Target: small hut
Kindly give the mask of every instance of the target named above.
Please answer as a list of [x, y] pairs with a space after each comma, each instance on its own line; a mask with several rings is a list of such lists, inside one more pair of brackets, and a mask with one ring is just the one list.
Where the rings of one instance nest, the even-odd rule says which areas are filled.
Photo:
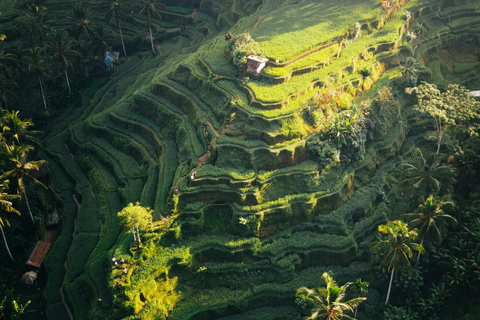
[[109, 67], [113, 67], [114, 64], [118, 59], [120, 53], [119, 52], [115, 52], [107, 51], [105, 55], [105, 57], [104, 61], [105, 65]]
[[250, 73], [257, 75], [262, 72], [265, 67], [268, 60], [268, 58], [263, 58], [253, 55], [251, 55], [247, 57], [247, 72]]
[[26, 262], [27, 265], [37, 268], [40, 268], [41, 264], [47, 253], [51, 245], [50, 243], [42, 241], [37, 241], [37, 243], [32, 251], [32, 252]]

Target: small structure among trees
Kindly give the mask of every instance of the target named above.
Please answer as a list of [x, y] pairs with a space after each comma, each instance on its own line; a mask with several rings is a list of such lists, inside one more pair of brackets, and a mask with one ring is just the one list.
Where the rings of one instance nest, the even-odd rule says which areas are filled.
[[42, 262], [48, 252], [49, 249], [51, 245], [50, 243], [42, 241], [38, 241], [29, 257], [26, 262], [27, 265], [37, 268], [40, 268]]
[[256, 75], [262, 72], [265, 67], [268, 60], [268, 58], [264, 58], [254, 55], [249, 55], [247, 58], [247, 73], [251, 73]]
[[225, 54], [228, 59], [245, 72], [245, 71], [257, 74], [265, 67], [268, 60], [264, 56], [264, 52], [259, 47], [257, 42], [253, 40], [249, 33], [244, 33], [231, 37], [226, 37], [227, 42], [225, 50]]

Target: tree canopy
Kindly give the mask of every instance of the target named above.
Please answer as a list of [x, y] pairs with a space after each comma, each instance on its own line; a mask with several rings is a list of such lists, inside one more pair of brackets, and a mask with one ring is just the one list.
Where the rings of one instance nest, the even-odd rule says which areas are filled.
[[142, 207], [138, 201], [134, 204], [130, 202], [127, 207], [123, 208], [118, 214], [118, 216], [124, 225], [131, 229], [135, 238], [135, 228], [138, 242], [141, 242], [139, 232], [139, 230], [143, 230], [152, 223], [152, 214], [153, 210], [148, 207]]

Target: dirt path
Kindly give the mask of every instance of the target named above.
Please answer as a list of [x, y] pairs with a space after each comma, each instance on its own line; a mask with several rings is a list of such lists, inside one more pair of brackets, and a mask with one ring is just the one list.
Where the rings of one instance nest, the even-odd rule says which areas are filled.
[[[63, 289], [63, 282], [62, 285], [59, 290], [60, 292], [62, 302], [69, 316], [69, 320], [74, 320], [73, 314], [72, 313], [67, 303], [66, 303], [64, 294]], [[74, 200], [77, 205], [77, 213], [80, 206], [80, 204], [77, 199], [74, 193], [72, 196]], [[64, 264], [65, 271], [67, 271], [68, 267], [67, 265], [67, 261], [65, 261]], [[75, 236], [76, 226], [76, 218], [74, 221], [75, 225], [74, 230], [74, 234]]]

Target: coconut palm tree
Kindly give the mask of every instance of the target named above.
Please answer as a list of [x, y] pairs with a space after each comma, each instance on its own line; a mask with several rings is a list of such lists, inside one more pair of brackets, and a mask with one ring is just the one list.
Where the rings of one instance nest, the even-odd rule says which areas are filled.
[[122, 29], [120, 23], [120, 17], [123, 17], [125, 14], [124, 8], [124, 4], [120, 1], [110, 0], [105, 0], [104, 2], [104, 6], [108, 6], [108, 10], [106, 15], [105, 17], [105, 21], [106, 23], [110, 22], [112, 16], [114, 17], [117, 28], [118, 28], [122, 44], [123, 51], [126, 57], [127, 55], [123, 38]]
[[29, 174], [29, 170], [38, 170], [40, 166], [46, 163], [46, 160], [27, 161], [27, 153], [34, 148], [30, 146], [19, 146], [14, 143], [11, 145], [6, 145], [5, 147], [6, 151], [10, 158], [11, 163], [13, 163], [13, 168], [7, 171], [0, 176], [0, 180], [10, 179], [12, 182], [12, 188], [18, 192], [23, 194], [32, 222], [34, 222], [32, 213], [29, 204], [27, 195], [25, 189], [24, 178], [28, 178], [34, 182], [46, 188], [42, 183]]
[[110, 30], [101, 24], [97, 24], [93, 27], [91, 36], [86, 43], [86, 46], [91, 53], [95, 56], [96, 54], [101, 57], [103, 57], [103, 53], [108, 50], [110, 50], [110, 46], [109, 46], [108, 42], [110, 42]]
[[405, 80], [414, 85], [416, 85], [419, 71], [416, 67], [418, 66], [418, 63], [416, 59], [412, 57], [408, 57], [403, 65], [400, 65], [399, 69], [401, 70], [402, 76]]
[[29, 128], [34, 125], [30, 119], [22, 120], [18, 115], [20, 111], [13, 111], [5, 111], [2, 118], [0, 118], [0, 123], [3, 129], [2, 135], [5, 140], [5, 143], [10, 145], [14, 143], [21, 145], [27, 141], [33, 142], [34, 144], [39, 145], [40, 141], [31, 134], [38, 134], [38, 131], [30, 131]]
[[44, 88], [44, 84], [43, 77], [48, 76], [49, 70], [49, 61], [42, 48], [38, 48], [30, 49], [29, 54], [25, 57], [25, 61], [27, 65], [27, 71], [38, 78], [39, 85], [41, 90], [42, 97], [45, 109], [48, 110], [45, 95]]
[[6, 238], [4, 232], [3, 227], [6, 225], [10, 226], [8, 219], [7, 214], [14, 213], [20, 216], [20, 212], [12, 206], [12, 200], [20, 198], [20, 196], [6, 193], [4, 189], [8, 189], [8, 180], [4, 180], [4, 181], [0, 183], [0, 229], [6, 249], [11, 260], [15, 261], [12, 255]]
[[[419, 235], [421, 239], [420, 245], [423, 246], [425, 236], [429, 235], [436, 240], [438, 246], [442, 242], [442, 237], [441, 231], [438, 226], [438, 222], [445, 221], [455, 224], [457, 220], [451, 216], [444, 213], [443, 208], [447, 206], [452, 206], [455, 204], [451, 201], [447, 201], [441, 198], [435, 198], [431, 195], [424, 203], [419, 206], [415, 213], [409, 213], [402, 215], [413, 220], [407, 223], [409, 227], [411, 226], [419, 229]], [[420, 255], [419, 253], [417, 257], [417, 262], [419, 261]]]
[[402, 183], [413, 183], [413, 186], [421, 191], [420, 196], [423, 197], [429, 194], [435, 194], [439, 192], [441, 187], [441, 181], [445, 182], [452, 179], [454, 171], [449, 165], [440, 165], [435, 154], [425, 158], [420, 149], [416, 148], [413, 153], [413, 163], [405, 163], [400, 166], [400, 168], [404, 169], [407, 177]]
[[139, 13], [139, 16], [144, 10], [147, 14], [147, 18], [151, 43], [152, 50], [154, 55], [156, 55], [156, 53], [153, 42], [153, 36], [151, 26], [151, 15], [155, 15], [160, 19], [158, 20], [162, 20], [162, 18], [157, 8], [166, 9], [166, 5], [158, 3], [151, 2], [153, 1], [145, 0], [143, 4], [141, 9]]
[[49, 22], [49, 17], [47, 14], [47, 8], [43, 6], [38, 6], [34, 4], [27, 4], [27, 11], [25, 11], [18, 17], [14, 20], [19, 24], [19, 29], [23, 30], [24, 34], [26, 31], [33, 40], [43, 40], [45, 37], [45, 32], [51, 28], [48, 26]]
[[[357, 294], [358, 297], [363, 296], [367, 295], [369, 283], [365, 281], [362, 281], [361, 278], [358, 278], [351, 284], [350, 289]], [[357, 313], [358, 309], [358, 305], [356, 308], [355, 306], [355, 311], [354, 318], [356, 318]]]
[[73, 37], [77, 40], [83, 35], [88, 39], [92, 35], [92, 31], [90, 27], [91, 27], [93, 23], [89, 18], [90, 12], [89, 8], [85, 8], [82, 2], [77, 2], [72, 4], [72, 11], [70, 14], [70, 18], [74, 24], [70, 28], [71, 33]]
[[349, 282], [339, 288], [336, 283], [328, 273], [324, 273], [322, 277], [327, 287], [320, 287], [313, 289], [302, 287], [297, 290], [296, 296], [302, 298], [309, 304], [313, 306], [311, 315], [305, 318], [306, 319], [338, 320], [347, 317], [352, 318], [345, 313], [348, 311], [353, 312], [353, 309], [366, 299], [365, 297], [358, 297], [347, 301], [343, 301], [347, 288], [352, 284]]
[[373, 74], [366, 68], [359, 70], [359, 73], [362, 77], [362, 89], [361, 100], [363, 100], [364, 85], [366, 78], [367, 78]]
[[47, 41], [46, 52], [52, 56], [55, 60], [60, 61], [66, 80], [69, 92], [71, 90], [70, 83], [68, 75], [68, 71], [73, 65], [73, 58], [77, 58], [80, 57], [80, 53], [74, 49], [75, 42], [69, 38], [67, 33], [64, 31], [60, 31], [54, 30], [53, 32], [47, 35]]
[[386, 234], [386, 238], [372, 244], [372, 249], [376, 255], [382, 259], [380, 267], [386, 267], [389, 272], [391, 269], [390, 281], [385, 304], [388, 304], [394, 274], [396, 269], [407, 267], [411, 267], [410, 259], [412, 258], [413, 252], [414, 250], [424, 254], [424, 249], [421, 245], [414, 242], [418, 235], [417, 231], [413, 230], [409, 230], [407, 224], [400, 220], [396, 220], [387, 223], [386, 225], [381, 225], [377, 228], [380, 232]]
[[18, 85], [13, 79], [13, 75], [17, 66], [18, 59], [16, 55], [10, 53], [6, 53], [4, 50], [0, 50], [0, 88], [2, 96], [3, 101], [6, 109], [8, 109], [8, 105], [7, 96], [11, 96], [16, 97], [15, 92], [12, 90]]

